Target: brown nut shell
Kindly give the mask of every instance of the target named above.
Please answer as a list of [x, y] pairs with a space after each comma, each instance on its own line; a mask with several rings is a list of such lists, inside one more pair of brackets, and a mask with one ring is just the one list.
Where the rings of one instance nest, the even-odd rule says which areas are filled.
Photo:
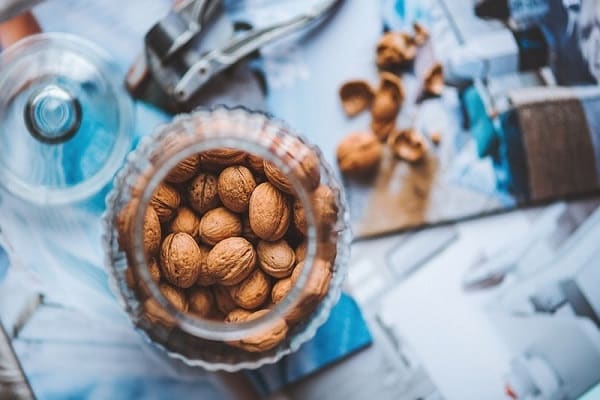
[[[320, 183], [320, 169], [319, 160], [317, 154], [309, 145], [305, 144], [296, 138], [289, 137], [284, 140], [280, 140], [276, 152], [283, 151], [282, 160], [290, 166], [290, 172], [308, 191], [312, 191]], [[288, 194], [294, 194], [294, 188], [289, 178], [270, 161], [265, 160], [264, 165], [265, 174], [269, 182], [282, 191]]]
[[291, 277], [290, 277], [279, 280], [273, 286], [271, 293], [271, 299], [273, 304], [277, 304], [287, 296], [293, 287], [293, 283]]
[[293, 250], [284, 239], [274, 242], [260, 241], [257, 246], [257, 253], [259, 266], [264, 272], [276, 278], [283, 278], [288, 276], [291, 274], [295, 264], [295, 255]]
[[201, 215], [214, 208], [219, 204], [219, 200], [217, 186], [217, 177], [213, 175], [204, 173], [199, 173], [189, 184], [187, 190], [187, 196], [190, 206]]
[[346, 82], [340, 87], [339, 94], [342, 104], [342, 106], [346, 114], [351, 117], [356, 115], [370, 107], [374, 97], [374, 90], [368, 82], [364, 80], [351, 80]]
[[263, 176], [264, 174], [264, 159], [261, 157], [251, 153], [247, 153], [246, 158], [244, 163], [247, 167], [251, 169], [253, 173], [259, 176]]
[[307, 248], [307, 240], [305, 239], [297, 246], [295, 250], [295, 254], [296, 262], [298, 262], [302, 261], [306, 258]]
[[417, 22], [413, 22], [413, 28], [414, 34], [413, 39], [414, 43], [418, 46], [422, 46], [429, 38], [429, 31], [421, 24]]
[[249, 169], [243, 166], [232, 166], [224, 169], [220, 174], [218, 178], [217, 186], [219, 197], [224, 206], [230, 210], [239, 213], [247, 211], [250, 197], [256, 186], [256, 182], [252, 173]]
[[268, 297], [271, 290], [271, 282], [265, 273], [259, 269], [255, 269], [249, 276], [238, 284], [230, 287], [230, 297], [241, 307], [250, 310], [258, 308]]
[[415, 163], [423, 160], [428, 150], [428, 146], [424, 136], [412, 129], [405, 130], [401, 130], [394, 132], [395, 133], [388, 138], [388, 145], [395, 156], [408, 162]]
[[305, 237], [307, 233], [307, 225], [305, 211], [302, 203], [299, 198], [294, 200], [293, 207], [293, 216], [295, 227], [299, 230], [297, 231], [301, 232]]
[[[238, 341], [228, 343], [229, 344], [249, 352], [261, 352], [270, 350], [280, 344], [286, 337], [288, 330], [287, 324], [283, 318], [278, 318], [267, 327]], [[245, 318], [245, 321], [247, 321], [258, 319], [271, 311], [267, 309], [263, 309], [255, 312]]]
[[251, 196], [249, 206], [249, 216], [250, 226], [253, 232], [263, 240], [274, 241], [281, 239], [285, 234], [289, 226], [291, 217], [291, 209], [288, 198], [270, 183], [266, 182], [257, 186]]
[[216, 279], [210, 272], [208, 268], [207, 260], [210, 249], [207, 245], [199, 244], [198, 246], [200, 253], [200, 260], [198, 278], [196, 284], [200, 286], [209, 286], [215, 283]]
[[376, 62], [379, 68], [386, 69], [396, 69], [404, 66], [415, 58], [417, 50], [412, 37], [405, 33], [401, 32], [395, 32], [391, 31], [384, 34], [379, 41], [376, 50]]
[[231, 298], [229, 291], [229, 287], [218, 285], [212, 286], [212, 288], [216, 306], [219, 311], [225, 315], [227, 315], [238, 307], [237, 303]]
[[426, 72], [424, 78], [423, 89], [423, 93], [434, 96], [438, 96], [442, 95], [444, 88], [444, 77], [443, 66], [439, 63], [434, 63]]
[[169, 229], [170, 233], [174, 233], [181, 232], [187, 233], [195, 239], [199, 239], [199, 226], [200, 220], [194, 211], [186, 207], [182, 207], [178, 209], [177, 214], [171, 223]]
[[355, 132], [348, 135], [339, 143], [337, 150], [337, 160], [340, 171], [344, 174], [352, 176], [365, 176], [371, 174], [379, 167], [382, 157], [383, 147], [377, 137], [372, 134], [368, 133]]
[[214, 301], [212, 293], [210, 289], [206, 288], [199, 288], [197, 287], [192, 289], [188, 293], [189, 311], [194, 314], [203, 318], [207, 318], [212, 314], [214, 306]]
[[388, 120], [379, 120], [373, 119], [370, 124], [371, 131], [381, 142], [385, 142], [391, 133], [395, 130], [396, 126], [396, 119]]
[[234, 308], [228, 313], [227, 314], [224, 321], [227, 323], [238, 323], [246, 321], [246, 320], [252, 313], [252, 311], [249, 311], [244, 309], [238, 308]]
[[144, 233], [143, 242], [145, 254], [150, 255], [157, 254], [160, 247], [161, 233], [161, 228], [159, 219], [152, 206], [148, 206], [145, 213], [144, 222]]
[[241, 237], [232, 237], [221, 241], [214, 246], [209, 253], [207, 259], [208, 269], [211, 275], [215, 276], [217, 283], [227, 286], [236, 285], [246, 278], [256, 266], [256, 254], [252, 245], [245, 239]]
[[177, 309], [183, 312], [187, 312], [189, 308], [189, 304], [183, 291], [180, 289], [166, 283], [160, 283], [159, 288], [161, 293], [167, 300], [170, 303]]
[[241, 219], [242, 221], [242, 234], [241, 236], [245, 238], [251, 243], [255, 245], [259, 243], [260, 239], [252, 230], [251, 226], [250, 225], [249, 216], [248, 214], [244, 214]]
[[196, 283], [200, 271], [201, 255], [200, 249], [194, 239], [190, 235], [180, 232], [167, 235], [161, 246], [160, 259], [163, 274], [166, 280], [172, 284], [182, 288], [186, 288], [190, 287]]
[[204, 214], [200, 221], [199, 228], [199, 234], [202, 241], [208, 244], [213, 245], [225, 239], [236, 236], [240, 236], [242, 231], [242, 225], [239, 216], [223, 207], [219, 207], [209, 211]]
[[182, 183], [189, 180], [194, 177], [200, 165], [199, 155], [195, 154], [185, 159], [177, 164], [168, 174], [165, 178], [166, 181], [170, 183]]
[[[312, 312], [327, 293], [331, 278], [331, 263], [317, 258], [312, 267], [306, 283], [302, 289], [302, 293], [300, 298], [296, 303], [284, 316], [285, 320], [292, 326], [305, 318]], [[296, 267], [291, 277], [292, 285], [296, 283], [304, 267], [304, 262], [300, 262]]]
[[371, 109], [372, 119], [373, 122], [371, 126], [375, 134], [383, 141], [390, 134], [389, 126], [391, 122], [395, 123], [398, 113], [405, 97], [404, 90], [401, 78], [391, 73], [385, 72], [380, 73], [380, 82], [379, 87], [375, 95]]
[[174, 216], [180, 204], [181, 200], [178, 191], [168, 184], [162, 183], [161, 182], [155, 191], [153, 196], [150, 201], [150, 204], [154, 209], [161, 223], [165, 223], [171, 220]]
[[320, 240], [324, 240], [332, 231], [337, 220], [338, 208], [336, 195], [330, 187], [326, 185], [320, 185], [313, 193], [312, 197], [313, 207], [315, 214], [317, 233]]
[[278, 189], [286, 193], [291, 194], [294, 192], [293, 186], [285, 174], [279, 169], [275, 165], [275, 164], [265, 159], [263, 164], [265, 175], [269, 182], [275, 186]]
[[159, 263], [157, 262], [155, 258], [152, 258], [149, 263], [148, 266], [149, 271], [151, 279], [156, 283], [160, 282], [161, 275]]
[[212, 171], [218, 171], [223, 168], [231, 165], [242, 164], [246, 158], [246, 153], [244, 151], [231, 148], [220, 148], [207, 151], [200, 154], [200, 160], [202, 167]]

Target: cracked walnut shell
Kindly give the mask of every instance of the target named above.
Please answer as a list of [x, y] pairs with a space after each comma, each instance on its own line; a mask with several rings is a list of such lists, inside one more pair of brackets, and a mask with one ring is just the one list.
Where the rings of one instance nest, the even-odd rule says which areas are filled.
[[401, 32], [395, 32], [391, 31], [384, 34], [379, 41], [376, 50], [376, 63], [379, 68], [388, 69], [398, 68], [403, 66], [415, 58], [417, 49], [413, 40], [408, 34]]
[[424, 77], [423, 89], [424, 93], [431, 95], [438, 96], [442, 95], [444, 87], [444, 82], [443, 67], [440, 63], [436, 63], [427, 70]]
[[250, 197], [256, 186], [256, 182], [252, 173], [249, 169], [243, 166], [232, 166], [224, 169], [219, 175], [217, 183], [217, 188], [219, 196], [223, 205], [232, 211], [239, 213], [247, 211]]
[[200, 271], [199, 267], [201, 262], [201, 252], [195, 240], [189, 235], [185, 233], [180, 232], [167, 235], [163, 242], [161, 248], [160, 260], [163, 274], [166, 280], [175, 285], [182, 288], [186, 288], [190, 287], [196, 283]]
[[258, 258], [258, 263], [261, 269], [268, 274], [276, 278], [283, 278], [288, 276], [291, 274], [295, 264], [295, 255], [294, 251], [285, 240], [280, 240], [275, 242], [259, 241], [256, 251]]
[[256, 266], [256, 254], [252, 245], [245, 239], [241, 237], [232, 237], [221, 241], [212, 248], [208, 255], [207, 261], [209, 273], [216, 278], [216, 282], [222, 285], [229, 286], [236, 285], [246, 278]]
[[259, 307], [267, 298], [271, 290], [271, 282], [265, 273], [259, 269], [255, 269], [249, 276], [238, 284], [230, 287], [230, 296], [240, 307], [251, 310]]
[[401, 130], [395, 132], [388, 140], [388, 144], [394, 155], [399, 158], [412, 163], [421, 161], [426, 155], [428, 148], [425, 138], [419, 133], [411, 129]]
[[339, 94], [342, 104], [342, 106], [346, 114], [351, 117], [356, 115], [370, 107], [375, 94], [373, 89], [367, 81], [363, 80], [351, 80], [346, 82], [340, 87]]
[[257, 186], [250, 199], [249, 208], [249, 216], [250, 226], [253, 232], [263, 240], [274, 241], [281, 239], [285, 234], [289, 226], [291, 215], [291, 209], [288, 198], [270, 183], [265, 182]]
[[241, 235], [242, 229], [242, 225], [239, 216], [223, 207], [219, 207], [209, 211], [201, 218], [199, 228], [199, 234], [202, 241], [210, 245], [214, 245], [223, 240], [232, 237]]
[[342, 173], [354, 176], [364, 176], [373, 172], [378, 168], [381, 161], [383, 148], [377, 137], [370, 133], [355, 132], [348, 135], [339, 143], [337, 150], [337, 159], [339, 168]]

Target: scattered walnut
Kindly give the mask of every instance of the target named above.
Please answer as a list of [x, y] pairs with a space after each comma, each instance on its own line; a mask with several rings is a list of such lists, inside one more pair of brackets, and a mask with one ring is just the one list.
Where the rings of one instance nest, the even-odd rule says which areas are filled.
[[219, 204], [219, 200], [217, 188], [217, 178], [213, 175], [204, 173], [200, 173], [197, 177], [192, 180], [188, 186], [187, 195], [189, 203], [194, 210], [202, 215]]
[[200, 165], [200, 161], [198, 155], [194, 155], [187, 158], [180, 162], [170, 171], [165, 179], [167, 182], [174, 183], [182, 183], [191, 179], [196, 173]]
[[424, 26], [417, 22], [413, 22], [413, 28], [414, 34], [413, 39], [414, 43], [418, 46], [422, 46], [429, 38], [429, 32]]
[[199, 226], [199, 233], [202, 241], [208, 244], [213, 245], [225, 239], [236, 236], [240, 236], [242, 231], [242, 227], [240, 219], [236, 214], [223, 207], [219, 207], [209, 211], [201, 218]]
[[[238, 341], [230, 342], [230, 345], [237, 347], [250, 352], [261, 352], [269, 350], [280, 344], [287, 335], [288, 328], [284, 319], [280, 318], [276, 318], [274, 322], [269, 326], [258, 332], [250, 335]], [[252, 313], [252, 314], [246, 317], [244, 321], [248, 321], [260, 318], [271, 311], [267, 309], [263, 309]]]
[[199, 239], [199, 226], [200, 220], [197, 216], [194, 211], [186, 207], [181, 207], [177, 212], [177, 214], [171, 223], [169, 231], [172, 233], [183, 232], [188, 234], [195, 239]]
[[226, 315], [227, 315], [235, 309], [239, 307], [231, 297], [229, 291], [229, 287], [219, 285], [215, 285], [213, 288], [213, 292], [217, 308], [221, 312]]
[[256, 254], [254, 248], [246, 239], [239, 237], [232, 237], [223, 240], [216, 244], [211, 250], [208, 255], [207, 261], [210, 274], [215, 276], [217, 283], [227, 286], [236, 285], [246, 278], [252, 271], [256, 264]]
[[344, 83], [340, 88], [339, 93], [343, 108], [346, 114], [351, 117], [356, 115], [370, 107], [374, 97], [374, 90], [368, 82], [364, 80], [352, 80]]
[[283, 278], [290, 275], [295, 264], [295, 257], [294, 250], [289, 246], [287, 242], [283, 240], [280, 240], [275, 242], [259, 241], [257, 248], [257, 253], [259, 266], [268, 274], [276, 278]]
[[282, 279], [276, 282], [273, 286], [271, 293], [271, 299], [274, 304], [277, 304], [287, 296], [293, 287], [293, 283], [291, 277], [287, 277], [289, 278]]
[[219, 176], [217, 185], [219, 197], [224, 206], [233, 211], [239, 213], [247, 211], [250, 197], [256, 186], [256, 182], [250, 170], [243, 166], [232, 166], [224, 169]]
[[271, 283], [268, 277], [259, 269], [255, 269], [249, 276], [238, 284], [230, 287], [230, 296], [240, 307], [251, 310], [261, 306], [267, 298], [271, 290]]
[[382, 72], [380, 75], [380, 83], [371, 108], [372, 120], [371, 127], [374, 133], [380, 140], [385, 141], [387, 137], [391, 132], [404, 99], [404, 91], [402, 82], [400, 78], [392, 73]]
[[406, 161], [413, 163], [420, 161], [425, 157], [428, 147], [426, 140], [421, 134], [411, 129], [401, 130], [394, 132], [394, 134], [389, 137], [388, 144], [395, 156]]
[[150, 201], [150, 204], [154, 209], [161, 223], [164, 223], [170, 221], [174, 215], [180, 204], [180, 196], [178, 191], [168, 184], [160, 183]]
[[402, 67], [415, 58], [416, 54], [416, 47], [414, 41], [408, 34], [401, 32], [387, 32], [379, 40], [376, 50], [376, 62], [379, 68], [386, 69], [393, 69]]
[[199, 288], [197, 287], [190, 290], [188, 299], [189, 303], [189, 309], [192, 313], [204, 318], [209, 317], [213, 310], [214, 304], [212, 293], [210, 289], [204, 288]]
[[189, 234], [179, 233], [169, 234], [164, 240], [161, 247], [160, 261], [165, 279], [174, 285], [183, 288], [187, 288], [196, 283], [200, 270], [201, 255], [199, 247], [195, 241]]
[[362, 176], [367, 175], [375, 171], [378, 167], [381, 161], [382, 153], [382, 146], [378, 139], [373, 134], [356, 132], [345, 137], [339, 144], [337, 150], [337, 159], [339, 168], [342, 173], [354, 176]]
[[436, 63], [428, 69], [426, 73], [424, 78], [423, 89], [424, 93], [430, 95], [439, 96], [443, 93], [444, 85], [444, 81], [443, 68], [440, 63]]
[[265, 182], [257, 186], [250, 198], [249, 211], [249, 218], [252, 231], [263, 240], [274, 241], [281, 239], [285, 234], [288, 228], [291, 217], [291, 210], [288, 198], [270, 183]]

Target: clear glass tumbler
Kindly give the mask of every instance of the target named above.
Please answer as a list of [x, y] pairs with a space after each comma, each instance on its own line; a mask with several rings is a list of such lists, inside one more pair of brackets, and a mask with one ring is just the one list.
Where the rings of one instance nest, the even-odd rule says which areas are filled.
[[[107, 211], [104, 217], [106, 263], [115, 290], [134, 325], [150, 342], [189, 364], [212, 370], [235, 371], [244, 368], [257, 368], [263, 364], [275, 362], [314, 336], [318, 327], [324, 323], [340, 295], [342, 282], [345, 276], [351, 236], [348, 226], [348, 213], [341, 186], [318, 150], [280, 121], [265, 114], [240, 108], [219, 107], [178, 116], [171, 123], [159, 127], [154, 134], [143, 139], [117, 176], [114, 188], [107, 198]], [[268, 293], [254, 293], [267, 298], [251, 318], [236, 319], [232, 315], [242, 307], [231, 301], [231, 286], [200, 282], [180, 287], [165, 279], [165, 268], [162, 251], [148, 245], [147, 213], [151, 207], [156, 207], [157, 195], [169, 174], [192, 157], [199, 157], [201, 170], [218, 177], [223, 168], [210, 163], [211, 155], [227, 150], [232, 163], [244, 166], [255, 173], [257, 184], [273, 181], [264, 168], [268, 163], [285, 176], [288, 187], [281, 193], [291, 211], [288, 217], [292, 219], [283, 239], [294, 249], [295, 265], [302, 259], [303, 268], [295, 268], [287, 295], [274, 301], [271, 285], [280, 280], [267, 275]], [[209, 294], [217, 310], [209, 315], [200, 316], [188, 307], [193, 292], [199, 290]], [[164, 235], [173, 232], [173, 221], [161, 213], [160, 236], [165, 247]], [[186, 193], [194, 179], [189, 176], [168, 185], [176, 191]], [[294, 223], [294, 208], [303, 210], [306, 222], [302, 234]], [[210, 253], [218, 244], [211, 248], [204, 237], [194, 239]], [[247, 210], [236, 214], [240, 221], [248, 221]], [[244, 223], [244, 236], [249, 239], [253, 231]], [[178, 204], [190, 206], [184, 194]], [[223, 291], [227, 292], [223, 303], [217, 300]], [[200, 221], [207, 213], [193, 212]], [[254, 252], [261, 244], [255, 241], [251, 244]], [[314, 286], [318, 284], [322, 291], [315, 295]], [[256, 269], [263, 268], [258, 261]]]

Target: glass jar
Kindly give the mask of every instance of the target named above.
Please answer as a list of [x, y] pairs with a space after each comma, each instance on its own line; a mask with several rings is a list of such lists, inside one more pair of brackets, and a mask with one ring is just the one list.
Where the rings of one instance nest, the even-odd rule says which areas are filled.
[[[236, 371], [242, 368], [257, 368], [263, 364], [275, 362], [313, 337], [318, 327], [324, 323], [339, 297], [348, 259], [351, 236], [348, 226], [348, 211], [340, 185], [319, 151], [277, 119], [241, 108], [219, 107], [178, 116], [171, 123], [159, 127], [154, 134], [143, 139], [117, 176], [114, 188], [107, 198], [107, 211], [104, 217], [106, 262], [114, 288], [133, 324], [149, 341], [189, 364], [212, 370]], [[172, 265], [165, 235], [188, 235], [175, 233], [173, 217], [160, 212], [160, 249], [147, 245], [157, 229], [148, 229], [148, 212], [157, 207], [158, 189], [176, 168], [196, 156], [200, 164], [193, 177], [184, 177], [169, 185], [181, 194], [176, 212], [183, 203], [192, 208], [186, 195], [200, 172], [218, 177], [224, 168], [211, 163], [210, 156], [223, 149], [242, 156], [233, 156], [231, 164], [242, 164], [255, 174], [257, 187], [274, 188], [273, 177], [261, 169], [268, 163], [285, 176], [289, 187], [278, 191], [284, 198], [288, 210], [285, 218], [280, 215], [272, 223], [281, 225], [286, 218], [290, 221], [282, 238], [294, 252], [294, 269], [275, 278], [265, 273], [259, 257], [263, 240], [251, 242], [256, 266], [252, 272], [266, 277], [253, 295], [267, 297], [249, 318], [250, 312], [242, 311], [243, 319], [234, 316], [241, 308], [231, 289], [247, 282], [217, 282], [186, 284], [173, 290], [171, 274], [165, 275], [165, 264]], [[206, 292], [214, 309], [202, 317], [189, 307], [191, 296], [198, 291]], [[251, 196], [249, 215], [232, 213], [244, 220], [242, 236], [250, 243], [254, 224], [253, 204], [263, 203], [262, 198], [254, 201]], [[210, 255], [220, 244], [208, 249], [201, 222], [194, 240], [209, 253], [202, 253], [202, 261], [209, 265], [218, 257]], [[272, 286], [289, 278], [290, 288], [282, 299], [273, 300]], [[304, 235], [294, 222], [299, 211], [304, 211]], [[234, 264], [244, 257], [235, 253], [228, 258]], [[211, 211], [195, 214], [199, 221]], [[223, 290], [228, 298], [219, 302]], [[316, 286], [321, 288], [317, 295]]]

